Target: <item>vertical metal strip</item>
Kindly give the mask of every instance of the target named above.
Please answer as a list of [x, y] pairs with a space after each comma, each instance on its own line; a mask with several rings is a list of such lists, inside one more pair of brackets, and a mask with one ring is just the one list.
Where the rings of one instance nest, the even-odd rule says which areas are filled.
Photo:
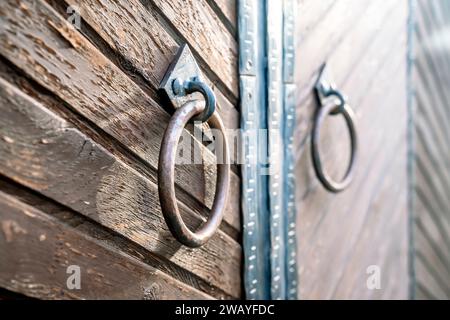
[[241, 201], [243, 216], [244, 275], [245, 294], [247, 299], [270, 299], [270, 266], [269, 255], [270, 249], [268, 220], [267, 177], [261, 174], [260, 165], [267, 152], [266, 142], [259, 140], [258, 134], [260, 129], [266, 128], [266, 101], [265, 64], [265, 9], [263, 1], [253, 0], [240, 0], [238, 4], [239, 50], [240, 93], [241, 97], [241, 148], [242, 192]]
[[408, 235], [409, 250], [408, 255], [409, 291], [409, 299], [415, 299], [416, 280], [415, 273], [415, 244], [414, 240], [415, 196], [415, 191], [414, 187], [415, 183], [415, 103], [415, 93], [413, 81], [414, 59], [415, 61], [414, 52], [415, 22], [416, 0], [408, 0], [408, 7], [409, 13], [408, 20], [408, 24], [407, 28], [408, 32], [407, 55], [407, 97], [408, 119], [408, 162], [407, 166], [408, 170]]
[[267, 117], [268, 125], [269, 179], [270, 226], [271, 250], [271, 299], [285, 299], [286, 295], [285, 244], [284, 238], [285, 232], [285, 222], [283, 208], [283, 164], [284, 152], [283, 129], [283, 99], [284, 95], [283, 76], [283, 11], [282, 2], [275, 0], [267, 0], [267, 63], [268, 107]]
[[296, 90], [295, 79], [295, 24], [296, 0], [283, 0], [283, 71], [284, 93], [284, 130], [283, 134], [284, 146], [283, 178], [284, 188], [283, 199], [284, 197], [285, 236], [284, 241], [286, 245], [285, 261], [286, 283], [286, 299], [293, 300], [298, 299], [297, 289], [298, 283], [297, 256], [296, 225], [295, 185], [293, 145], [294, 140], [295, 116], [295, 94]]
[[[244, 284], [247, 299], [297, 299], [296, 241], [295, 236], [295, 184], [293, 170], [293, 134], [295, 123], [295, 98], [294, 65], [295, 61], [294, 24], [295, 0], [264, 0], [239, 0], [239, 45], [240, 59], [239, 63], [241, 104], [241, 130], [242, 180], [243, 239], [244, 251]], [[266, 128], [267, 137], [258, 134]]]

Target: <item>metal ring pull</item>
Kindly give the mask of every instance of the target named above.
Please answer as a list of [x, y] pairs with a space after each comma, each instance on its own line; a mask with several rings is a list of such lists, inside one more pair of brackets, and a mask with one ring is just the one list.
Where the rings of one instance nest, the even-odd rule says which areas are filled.
[[[169, 123], [163, 137], [159, 158], [158, 173], [158, 188], [161, 207], [164, 218], [174, 237], [183, 244], [190, 247], [198, 247], [202, 245], [212, 237], [218, 228], [222, 220], [226, 203], [230, 181], [229, 151], [224, 126], [216, 110], [216, 98], [211, 88], [201, 80], [201, 72], [189, 47], [185, 44], [181, 46], [160, 84], [160, 92], [172, 105], [176, 110]], [[220, 130], [223, 136], [222, 145], [216, 145], [214, 149], [219, 150], [222, 146], [222, 163], [217, 163], [216, 193], [209, 219], [195, 232], [191, 231], [185, 224], [180, 214], [175, 193], [175, 165], [178, 142], [186, 124], [192, 120], [200, 120], [209, 124], [211, 128]], [[205, 104], [193, 100], [187, 94], [198, 92], [202, 94], [205, 100]]]
[[227, 198], [230, 180], [230, 173], [228, 144], [223, 123], [217, 113], [213, 113], [207, 122], [211, 127], [220, 130], [223, 135], [223, 163], [217, 165], [216, 194], [208, 221], [196, 232], [191, 231], [185, 224], [180, 214], [175, 194], [175, 181], [174, 174], [177, 145], [180, 137], [186, 124], [195, 117], [200, 115], [204, 112], [205, 106], [197, 101], [190, 101], [181, 106], [173, 115], [165, 132], [162, 142], [159, 159], [158, 178], [158, 189], [162, 212], [165, 220], [170, 230], [176, 239], [188, 247], [198, 247], [202, 245], [212, 237], [222, 221]]
[[334, 101], [326, 104], [320, 108], [316, 117], [312, 134], [312, 144], [311, 142], [313, 160], [315, 171], [319, 179], [327, 190], [337, 193], [347, 188], [353, 179], [354, 165], [356, 157], [357, 145], [357, 137], [355, 125], [354, 124], [355, 120], [354, 112], [347, 103], [343, 105], [341, 113], [344, 117], [350, 134], [351, 142], [351, 159], [346, 172], [345, 176], [342, 181], [338, 182], [334, 181], [323, 169], [322, 163], [319, 152], [320, 148], [319, 144], [320, 138], [320, 130], [326, 116], [327, 116], [333, 112], [337, 105]]
[[[334, 85], [330, 84], [326, 79], [327, 75], [326, 65], [323, 65], [320, 71], [320, 75], [315, 87], [317, 98], [319, 105], [319, 109], [316, 114], [311, 139], [311, 149], [314, 168], [317, 176], [325, 188], [330, 191], [337, 193], [342, 191], [348, 187], [353, 178], [355, 164], [357, 151], [357, 136], [355, 124], [355, 116], [353, 111], [350, 106], [346, 103], [346, 99], [342, 93], [335, 89]], [[341, 181], [334, 181], [324, 170], [320, 156], [320, 131], [324, 120], [329, 114], [334, 115], [343, 115], [345, 119], [350, 135], [351, 143], [351, 158], [344, 177]]]

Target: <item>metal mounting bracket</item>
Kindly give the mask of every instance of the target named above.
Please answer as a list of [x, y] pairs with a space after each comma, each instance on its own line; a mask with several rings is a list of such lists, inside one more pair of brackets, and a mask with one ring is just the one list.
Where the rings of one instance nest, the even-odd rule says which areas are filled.
[[168, 99], [174, 108], [178, 108], [190, 100], [192, 100], [192, 98], [187, 97], [184, 89], [183, 84], [189, 81], [201, 81], [202, 77], [202, 74], [198, 65], [188, 45], [186, 44], [181, 46], [174, 59], [167, 70], [165, 75], [160, 84], [159, 89], [163, 96]]
[[175, 58], [169, 67], [160, 85], [160, 91], [167, 100], [171, 103], [174, 108], [179, 108], [186, 103], [193, 100], [192, 98], [187, 95], [198, 92], [202, 94], [205, 100], [205, 108], [195, 119], [205, 122], [211, 117], [215, 110], [216, 104], [216, 99], [213, 91], [206, 83], [202, 81], [202, 74], [188, 45], [184, 44], [179, 50]]
[[329, 68], [328, 68], [326, 63], [324, 63], [320, 68], [319, 72], [319, 76], [317, 80], [314, 88], [315, 88], [316, 95], [321, 103], [323, 99], [329, 95], [329, 92], [336, 89], [336, 85], [328, 79], [332, 79], [330, 77], [330, 73]]

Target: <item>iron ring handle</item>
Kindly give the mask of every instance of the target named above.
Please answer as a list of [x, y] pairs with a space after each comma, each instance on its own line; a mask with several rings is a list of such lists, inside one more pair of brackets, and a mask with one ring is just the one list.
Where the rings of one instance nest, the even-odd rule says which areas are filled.
[[337, 106], [335, 102], [329, 102], [320, 107], [317, 113], [312, 133], [312, 139], [311, 143], [314, 168], [317, 176], [325, 188], [330, 191], [337, 193], [342, 191], [348, 187], [353, 178], [355, 164], [357, 151], [357, 136], [355, 124], [355, 116], [353, 111], [348, 104], [345, 104], [340, 107], [340, 114], [344, 116], [350, 134], [351, 144], [351, 158], [345, 175], [342, 181], [336, 182], [327, 174], [323, 168], [319, 152], [320, 130], [326, 116], [333, 113]]
[[205, 106], [204, 110], [200, 114], [195, 117], [195, 120], [199, 120], [205, 123], [211, 117], [215, 110], [216, 104], [216, 98], [211, 88], [207, 84], [195, 77], [195, 78], [183, 82], [179, 79], [175, 79], [172, 85], [173, 92], [179, 96], [184, 96], [191, 93], [197, 92], [201, 93], [205, 100]]
[[180, 214], [175, 194], [175, 181], [174, 174], [177, 149], [177, 144], [186, 124], [195, 117], [201, 114], [204, 110], [205, 106], [197, 101], [191, 101], [186, 103], [177, 110], [172, 117], [165, 132], [163, 139], [159, 157], [158, 178], [158, 190], [162, 212], [169, 229], [177, 240], [186, 246], [194, 248], [199, 247], [209, 240], [214, 234], [218, 228], [222, 220], [226, 203], [230, 181], [229, 151], [224, 126], [217, 112], [213, 113], [208, 121], [210, 127], [221, 131], [223, 135], [223, 152], [222, 163], [217, 163], [217, 169], [216, 192], [210, 216], [200, 229], [194, 232], [189, 229], [184, 222]]

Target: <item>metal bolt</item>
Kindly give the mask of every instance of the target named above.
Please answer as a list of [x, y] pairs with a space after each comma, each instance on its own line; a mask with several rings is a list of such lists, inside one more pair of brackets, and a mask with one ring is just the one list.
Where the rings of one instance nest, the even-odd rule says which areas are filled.
[[172, 87], [173, 92], [176, 96], [180, 96], [184, 95], [184, 88], [182, 80], [181, 81], [178, 77], [177, 79], [173, 80]]

